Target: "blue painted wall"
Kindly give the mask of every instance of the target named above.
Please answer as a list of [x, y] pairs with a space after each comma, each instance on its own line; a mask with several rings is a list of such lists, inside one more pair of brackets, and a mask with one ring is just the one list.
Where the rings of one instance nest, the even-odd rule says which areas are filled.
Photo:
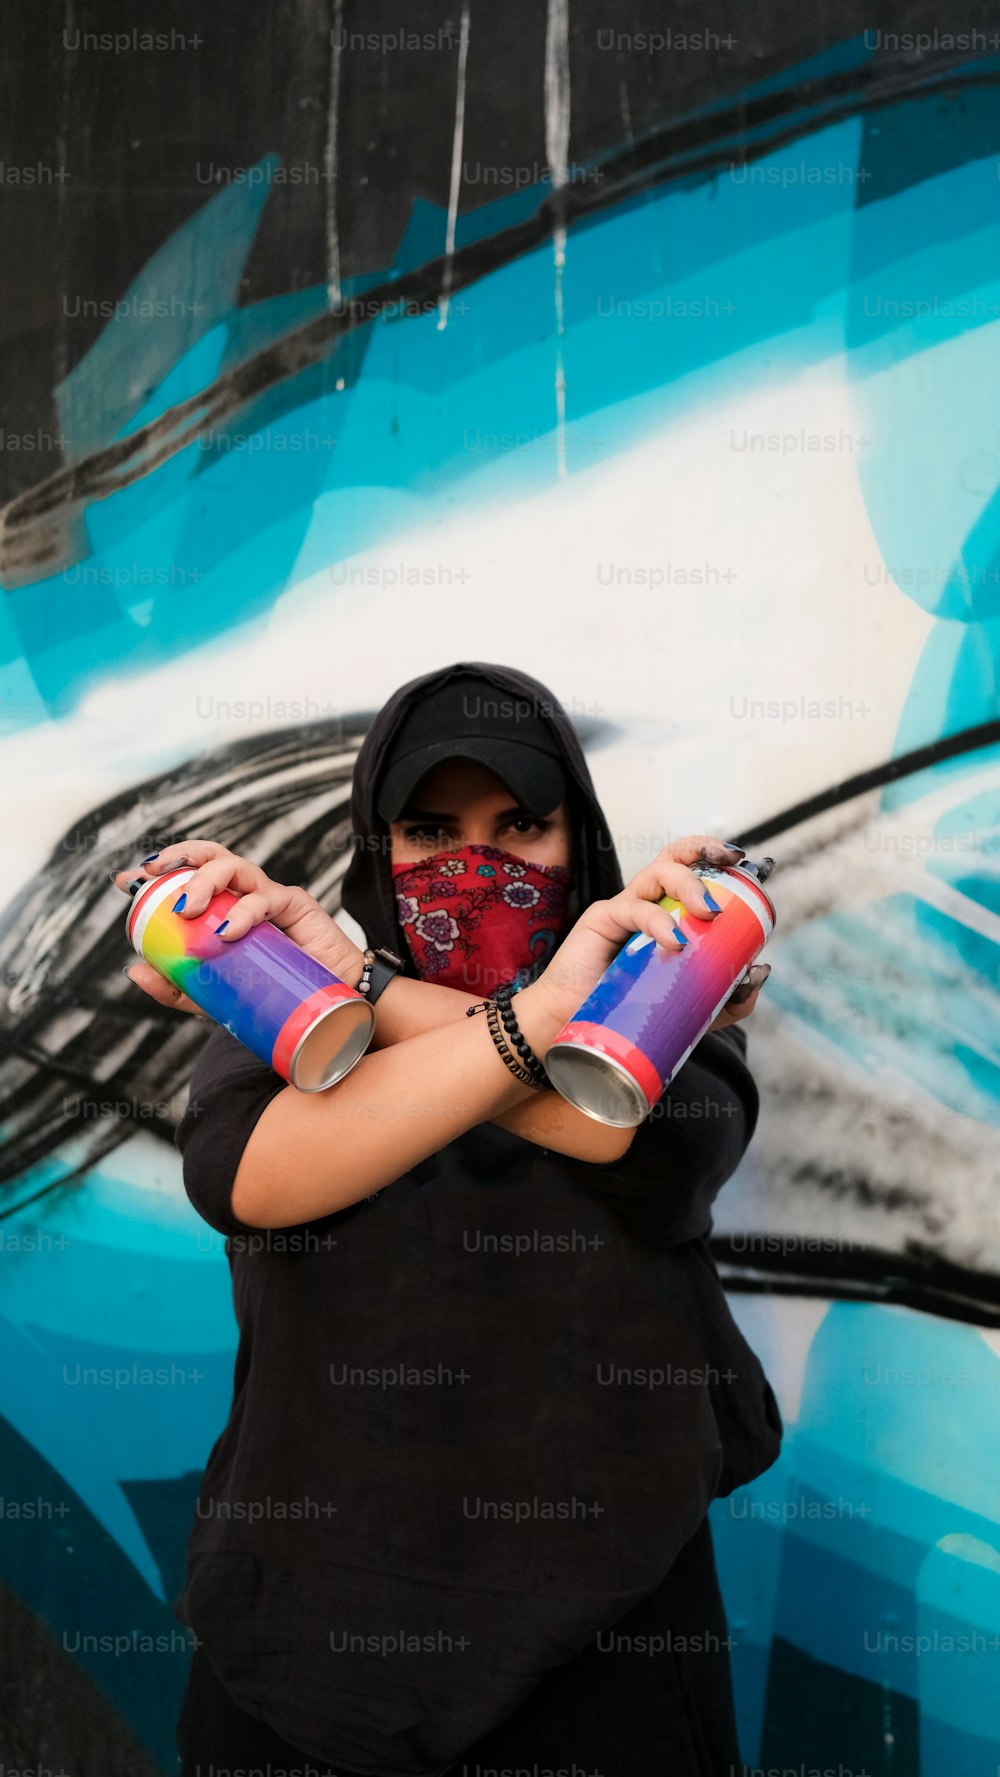
[[[107, 869], [186, 831], [225, 838], [337, 905], [351, 761], [370, 714], [403, 679], [457, 657], [508, 661], [549, 682], [580, 723], [628, 877], [673, 832], [759, 833], [779, 861], [773, 974], [750, 1036], [765, 1107], [754, 1146], [720, 1204], [717, 1247], [737, 1315], [774, 1381], [788, 1428], [783, 1458], [760, 1482], [712, 1508], [733, 1637], [743, 1754], [748, 1764], [993, 1777], [1000, 1735], [995, 1668], [1000, 1616], [997, 1124], [1000, 1120], [1000, 737], [996, 734], [1000, 512], [997, 44], [892, 45], [850, 15], [806, 52], [770, 14], [752, 19], [765, 68], [715, 61], [616, 47], [618, 114], [609, 122], [586, 79], [599, 27], [551, 2], [548, 41], [521, 74], [534, 143], [485, 156], [482, 112], [491, 77], [476, 10], [454, 25], [433, 66], [447, 92], [436, 178], [378, 166], [398, 219], [392, 250], [364, 234], [364, 161], [350, 154], [321, 188], [318, 276], [303, 277], [281, 228], [303, 159], [278, 132], [227, 181], [188, 177], [187, 211], [128, 272], [79, 353], [52, 349], [44, 424], [58, 432], [33, 463], [6, 438], [10, 496], [0, 543], [0, 758], [10, 785], [0, 1026], [5, 1148], [0, 1396], [6, 1459], [0, 1578], [25, 1659], [5, 1757], [75, 1756], [74, 1770], [173, 1771], [173, 1722], [186, 1664], [185, 1637], [171, 1615], [199, 1473], [227, 1412], [235, 1334], [222, 1243], [188, 1207], [172, 1142], [197, 1034], [135, 1007], [117, 971], [128, 956]], [[353, 143], [348, 64], [328, 64], [324, 45], [320, 148]], [[383, 52], [379, 79], [419, 93], [419, 51], [399, 74]], [[901, 768], [826, 797], [854, 775], [896, 760]], [[537, 155], [568, 142], [564, 171]], [[84, 298], [63, 280], [63, 320]]]

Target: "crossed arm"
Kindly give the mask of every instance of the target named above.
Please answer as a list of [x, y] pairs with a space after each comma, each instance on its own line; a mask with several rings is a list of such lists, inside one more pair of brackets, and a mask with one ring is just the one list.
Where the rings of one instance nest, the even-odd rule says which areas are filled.
[[[636, 1131], [604, 1126], [574, 1108], [556, 1092], [532, 1089], [529, 1098], [486, 1119], [537, 1145], [576, 1157], [602, 1163], [619, 1159], [629, 1147]], [[374, 1008], [376, 1023], [371, 1049], [384, 1048], [419, 1035], [450, 1022], [465, 1019], [467, 1008], [477, 1003], [477, 996], [456, 989], [397, 975], [382, 991]]]
[[[535, 1144], [598, 1166], [615, 1165], [630, 1149], [636, 1132], [607, 1127], [578, 1111], [555, 1092], [540, 1092], [520, 1082], [501, 1060], [481, 1019], [465, 1019], [474, 995], [397, 975], [378, 998], [372, 1049], [320, 1104], [290, 1088], [267, 1103], [240, 1164], [235, 1184], [248, 1211], [256, 1201], [262, 1213], [241, 1216], [247, 1225], [275, 1226], [272, 1177], [292, 1169], [299, 1213], [293, 1220], [331, 1211], [330, 1196], [352, 1202], [475, 1124], [489, 1120]], [[678, 892], [701, 918], [710, 914], [701, 882], [674, 854], [679, 849], [690, 863], [733, 848], [695, 835], [668, 848], [619, 895], [586, 910], [557, 955], [573, 952], [552, 992], [533, 982], [517, 996], [517, 1022], [541, 1059], [579, 996], [567, 993], [569, 978], [592, 985], [627, 930], [641, 928], [667, 947], [678, 947], [673, 917], [656, 903], [663, 892]], [[139, 875], [148, 877], [184, 864], [192, 866], [183, 917], [200, 917], [218, 890], [228, 887], [240, 895], [227, 920], [229, 943], [267, 917], [350, 986], [358, 986], [363, 953], [306, 889], [271, 882], [259, 867], [212, 842], [193, 840], [143, 862]], [[437, 1120], [433, 1133], [424, 1129], [401, 1135], [387, 1121], [362, 1140], [358, 1123], [398, 1094], [420, 1102]], [[128, 969], [132, 981], [162, 1003], [195, 1013], [199, 1008], [143, 959]], [[328, 1139], [331, 1119], [340, 1122], [341, 1184], [330, 1185]], [[720, 1014], [713, 1029], [751, 1011], [757, 986], [737, 1009]]]

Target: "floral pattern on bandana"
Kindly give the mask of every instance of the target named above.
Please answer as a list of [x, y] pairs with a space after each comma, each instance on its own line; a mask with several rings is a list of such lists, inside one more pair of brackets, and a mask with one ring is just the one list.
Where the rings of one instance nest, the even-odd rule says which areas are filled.
[[477, 844], [391, 867], [399, 918], [416, 970], [421, 978], [486, 996], [503, 984], [525, 975], [557, 948], [569, 928], [568, 896], [574, 872], [564, 865], [537, 865], [497, 847]]

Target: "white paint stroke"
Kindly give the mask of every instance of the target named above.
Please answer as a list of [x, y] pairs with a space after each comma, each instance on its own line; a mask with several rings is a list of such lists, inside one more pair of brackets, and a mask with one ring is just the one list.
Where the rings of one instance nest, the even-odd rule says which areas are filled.
[[623, 78], [619, 84], [620, 109], [625, 137], [629, 146], [633, 146], [634, 140], [626, 83]]
[[[66, 183], [69, 178], [67, 146], [70, 134], [72, 97], [74, 86], [71, 70], [75, 72], [76, 52], [66, 46], [75, 39], [75, 30], [73, 0], [65, 0], [64, 26], [59, 119], [55, 142], [57, 163], [56, 185], [57, 189], [58, 239], [61, 244], [69, 238], [66, 231]], [[66, 302], [61, 302], [54, 346], [53, 384], [56, 388], [67, 379], [69, 372], [69, 336]]]
[[326, 264], [328, 307], [333, 308], [341, 302], [341, 275], [337, 207], [338, 146], [341, 46], [343, 34], [343, 0], [334, 0], [334, 22], [332, 30], [327, 128], [324, 157]]
[[[568, 0], [548, 0], [544, 85], [546, 154], [553, 192], [559, 194], [568, 181], [568, 155], [570, 135], [570, 87], [568, 41]], [[558, 221], [553, 233], [554, 273], [554, 299], [556, 319], [555, 401], [556, 407], [557, 471], [560, 479], [566, 479], [565, 393], [566, 389], [563, 353], [564, 323], [563, 287], [565, 262], [566, 228], [557, 204]]]
[[439, 331], [446, 328], [448, 317], [458, 204], [461, 181], [466, 91], [466, 72], [469, 38], [469, 0], [464, 0], [461, 19], [453, 145], [445, 251], [446, 260], [442, 286], [440, 313], [437, 325]]

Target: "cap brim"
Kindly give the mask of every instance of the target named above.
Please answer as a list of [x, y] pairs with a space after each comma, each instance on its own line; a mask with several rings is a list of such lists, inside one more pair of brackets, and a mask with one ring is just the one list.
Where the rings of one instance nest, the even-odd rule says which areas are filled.
[[434, 766], [450, 758], [465, 757], [486, 765], [497, 774], [521, 803], [535, 815], [548, 815], [563, 799], [566, 792], [565, 774], [557, 760], [529, 745], [510, 740], [486, 738], [436, 742], [419, 749], [390, 766], [376, 796], [376, 812], [386, 823], [397, 820], [417, 783]]

